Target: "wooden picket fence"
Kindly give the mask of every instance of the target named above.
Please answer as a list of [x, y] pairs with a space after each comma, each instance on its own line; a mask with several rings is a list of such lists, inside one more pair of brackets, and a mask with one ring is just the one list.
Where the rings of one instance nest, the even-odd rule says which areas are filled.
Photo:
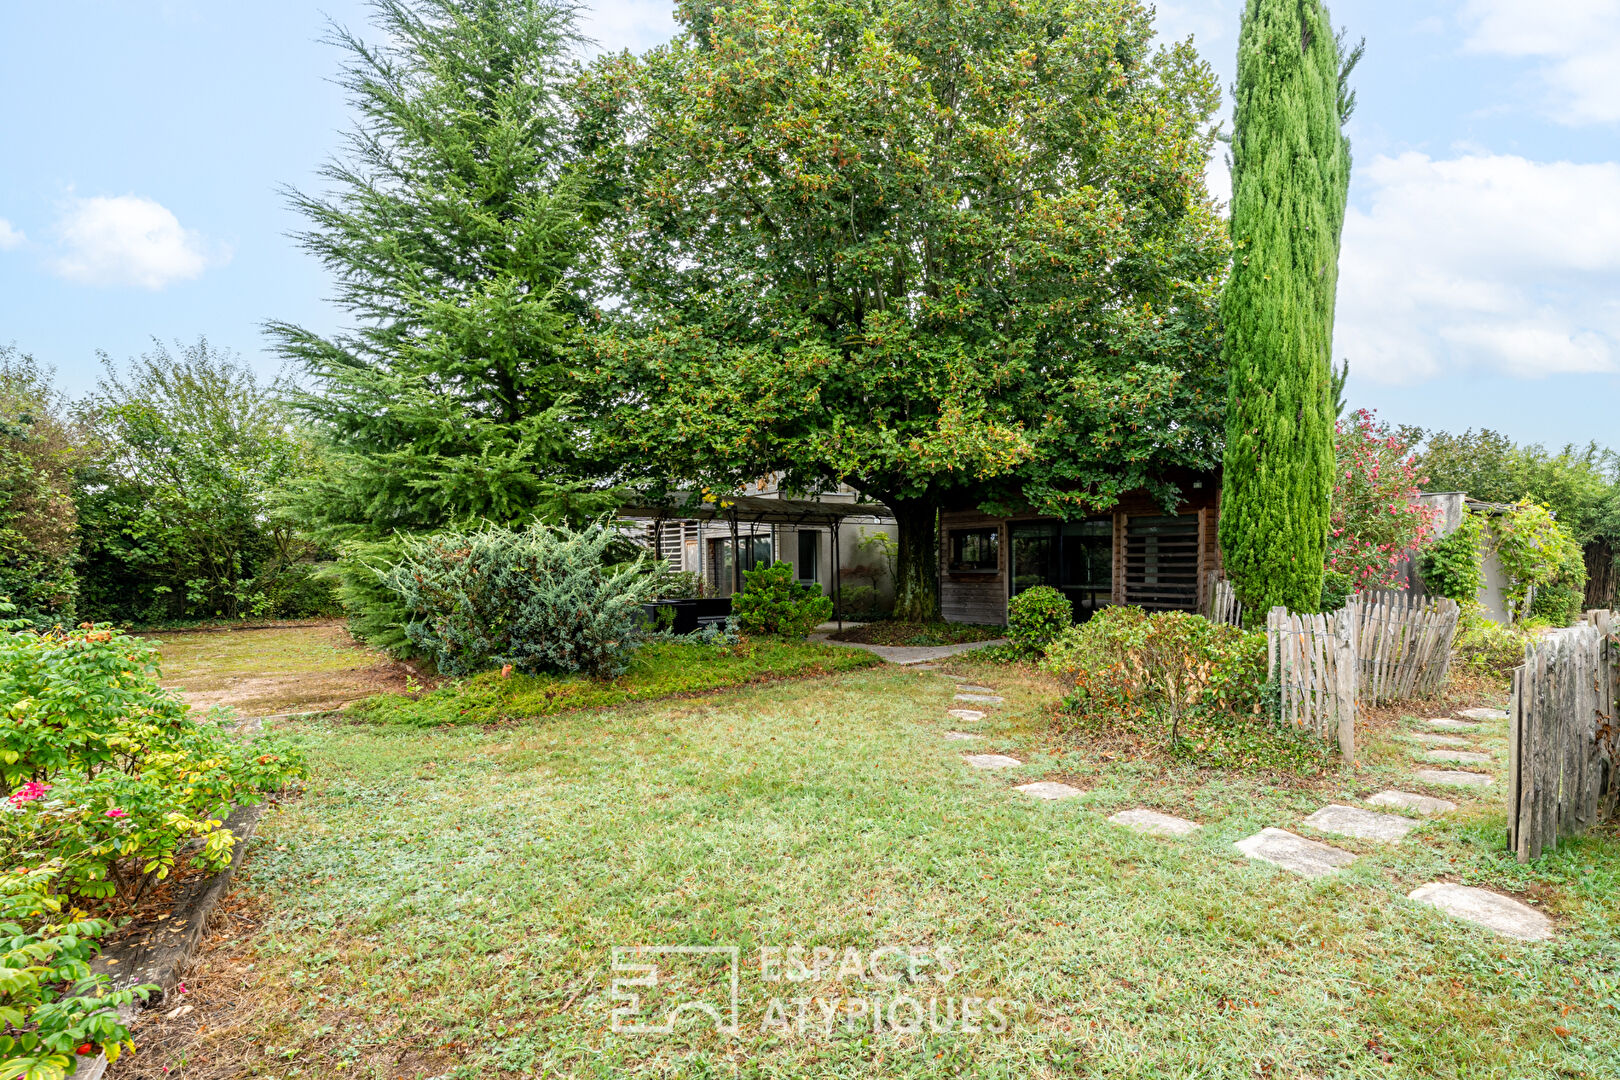
[[1380, 705], [1411, 698], [1436, 696], [1445, 683], [1460, 610], [1455, 602], [1444, 598], [1424, 599], [1401, 593], [1384, 592], [1357, 595], [1339, 611], [1330, 615], [1290, 613], [1283, 607], [1272, 608], [1267, 621], [1269, 671], [1279, 690], [1281, 715], [1285, 721], [1337, 744], [1346, 760], [1354, 760], [1354, 725], [1358, 704]]
[[1267, 615], [1268, 669], [1279, 693], [1282, 720], [1337, 744], [1345, 761], [1353, 761], [1358, 667], [1355, 649], [1355, 616], [1348, 607], [1332, 615], [1292, 613], [1277, 605]]
[[1527, 862], [1556, 847], [1559, 838], [1574, 835], [1615, 816], [1620, 799], [1620, 731], [1615, 710], [1620, 701], [1620, 616], [1612, 611], [1591, 611], [1582, 625], [1550, 633], [1526, 650], [1525, 663], [1514, 672], [1509, 712], [1511, 729], [1508, 845], [1520, 862]]
[[1210, 571], [1207, 576], [1206, 590], [1205, 617], [1213, 623], [1241, 626], [1243, 609], [1230, 580], [1221, 577], [1218, 571]]
[[1461, 607], [1451, 599], [1421, 597], [1398, 591], [1358, 593], [1346, 607], [1356, 613], [1355, 641], [1359, 664], [1357, 685], [1359, 700], [1373, 706], [1412, 699], [1436, 696], [1445, 685]]

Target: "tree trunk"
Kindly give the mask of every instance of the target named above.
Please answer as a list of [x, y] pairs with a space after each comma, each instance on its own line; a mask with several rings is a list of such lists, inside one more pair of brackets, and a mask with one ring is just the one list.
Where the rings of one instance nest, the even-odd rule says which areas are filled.
[[1583, 606], [1586, 610], [1610, 607], [1620, 602], [1616, 597], [1620, 590], [1620, 576], [1617, 572], [1613, 549], [1606, 539], [1597, 539], [1585, 545], [1583, 554], [1588, 576], [1587, 588]]
[[888, 505], [895, 516], [898, 527], [897, 579], [895, 583], [895, 618], [903, 621], [930, 622], [939, 620], [938, 584], [937, 509], [932, 501], [924, 499], [889, 500]]

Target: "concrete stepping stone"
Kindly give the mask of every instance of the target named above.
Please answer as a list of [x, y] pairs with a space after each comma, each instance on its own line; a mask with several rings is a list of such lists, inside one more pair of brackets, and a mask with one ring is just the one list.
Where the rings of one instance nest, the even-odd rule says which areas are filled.
[[1483, 889], [1451, 883], [1428, 883], [1407, 894], [1410, 900], [1435, 907], [1454, 917], [1488, 929], [1500, 935], [1526, 941], [1546, 940], [1553, 936], [1552, 922], [1547, 915], [1509, 897]]
[[1119, 812], [1108, 818], [1110, 822], [1144, 834], [1167, 836], [1186, 836], [1201, 828], [1200, 824], [1185, 819], [1144, 808], [1136, 808]]
[[1466, 748], [1472, 745], [1469, 739], [1454, 736], [1423, 732], [1412, 734], [1412, 738], [1427, 745], [1438, 747]]
[[947, 715], [956, 719], [968, 722], [976, 722], [984, 720], [987, 714], [983, 711], [968, 709], [951, 709], [947, 711]]
[[1082, 790], [1064, 783], [1049, 781], [1042, 781], [1016, 786], [1016, 790], [1036, 799], [1045, 800], [1059, 800], [1071, 798], [1084, 794]]
[[973, 684], [963, 683], [958, 686], [959, 693], [984, 694], [992, 694], [996, 693], [995, 688]]
[[964, 755], [963, 760], [968, 764], [974, 767], [984, 769], [994, 769], [1020, 767], [1023, 763], [1017, 759], [1008, 756], [996, 754], [978, 754], [974, 755]]
[[909, 670], [929, 672], [938, 670], [939, 665], [931, 663], [920, 663], [909, 666]]
[[1006, 700], [1000, 696], [988, 694], [966, 693], [958, 693], [953, 700], [965, 702], [985, 704], [1000, 704]]
[[1354, 861], [1356, 856], [1349, 852], [1275, 828], [1267, 828], [1252, 836], [1236, 842], [1234, 846], [1248, 858], [1269, 863], [1307, 878], [1317, 878], [1329, 875]]
[[978, 734], [968, 733], [953, 731], [948, 731], [944, 733], [944, 739], [953, 741], [978, 740], [985, 738], [985, 736]]
[[1398, 844], [1410, 831], [1418, 827], [1419, 823], [1401, 815], [1381, 813], [1339, 804], [1331, 804], [1316, 811], [1304, 819], [1303, 824], [1321, 832], [1354, 838]]
[[1415, 771], [1414, 777], [1435, 784], [1474, 787], [1489, 787], [1495, 782], [1491, 775], [1464, 771], [1423, 769]]
[[1490, 753], [1473, 752], [1454, 750], [1430, 750], [1423, 755], [1425, 760], [1442, 763], [1463, 764], [1489, 765], [1494, 763], [1494, 758]]
[[1477, 721], [1504, 721], [1508, 719], [1508, 714], [1505, 710], [1490, 708], [1471, 708], [1458, 711], [1456, 715], [1460, 718]]
[[1476, 732], [1480, 731], [1480, 724], [1448, 718], [1430, 718], [1423, 721], [1431, 728], [1442, 731], [1469, 732]]
[[1457, 810], [1457, 804], [1443, 799], [1395, 790], [1385, 790], [1370, 797], [1366, 800], [1370, 805], [1386, 806], [1410, 810], [1425, 817]]

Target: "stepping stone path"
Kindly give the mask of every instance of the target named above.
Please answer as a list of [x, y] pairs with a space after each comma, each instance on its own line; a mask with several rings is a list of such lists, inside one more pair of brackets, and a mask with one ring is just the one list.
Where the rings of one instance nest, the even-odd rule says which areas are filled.
[[1042, 781], [1016, 786], [1016, 790], [1036, 799], [1045, 800], [1060, 800], [1076, 797], [1084, 793], [1081, 790], [1070, 785], [1058, 782]]
[[1488, 708], [1471, 708], [1457, 712], [1457, 717], [1477, 721], [1504, 721], [1508, 719], [1508, 715], [1505, 710]]
[[1353, 838], [1398, 843], [1411, 831], [1418, 827], [1418, 822], [1400, 815], [1374, 812], [1356, 807], [1331, 804], [1316, 811], [1304, 819], [1303, 824], [1321, 832]]
[[1487, 788], [1494, 783], [1494, 778], [1487, 774], [1461, 771], [1424, 769], [1415, 771], [1414, 777], [1435, 784]]
[[958, 701], [983, 704], [1000, 704], [1005, 702], [1003, 697], [991, 694], [965, 693], [957, 693], [954, 699]]
[[1008, 756], [996, 754], [979, 754], [975, 755], [964, 755], [963, 761], [974, 767], [984, 769], [992, 769], [1020, 767], [1023, 763], [1017, 759]]
[[1442, 763], [1488, 765], [1494, 763], [1494, 758], [1488, 753], [1471, 752], [1456, 750], [1430, 750], [1424, 754], [1425, 760]]
[[1412, 735], [1414, 739], [1427, 745], [1440, 747], [1465, 748], [1472, 745], [1468, 739], [1452, 736], [1423, 732]]
[[968, 733], [953, 731], [948, 731], [944, 733], [944, 739], [953, 741], [976, 740], [983, 739], [985, 736], [978, 734]]
[[1317, 878], [1329, 875], [1355, 860], [1355, 855], [1329, 845], [1306, 839], [1281, 829], [1265, 828], [1255, 835], [1236, 842], [1235, 847], [1248, 858], [1272, 864], [1307, 878]]
[[947, 711], [947, 715], [956, 719], [968, 722], [976, 722], [984, 720], [987, 714], [979, 710], [965, 709], [951, 709]]
[[939, 665], [925, 662], [912, 665], [909, 666], [909, 670], [916, 671], [934, 671], [938, 670]]
[[1146, 834], [1166, 836], [1185, 836], [1201, 828], [1200, 824], [1177, 817], [1148, 809], [1139, 808], [1122, 811], [1111, 816], [1108, 820], [1112, 823]]
[[1369, 797], [1366, 801], [1371, 805], [1386, 806], [1410, 810], [1424, 816], [1430, 816], [1456, 810], [1458, 805], [1447, 800], [1395, 790], [1386, 790]]
[[1429, 718], [1425, 722], [1429, 727], [1443, 731], [1469, 732], [1474, 733], [1480, 731], [1480, 726], [1476, 723], [1446, 718]]
[[995, 694], [995, 689], [990, 687], [964, 683], [958, 686], [958, 691], [962, 693], [983, 694]]
[[1481, 926], [1501, 935], [1525, 941], [1545, 940], [1553, 936], [1551, 920], [1545, 914], [1509, 897], [1482, 889], [1451, 883], [1430, 883], [1421, 886], [1408, 895], [1409, 900], [1434, 906], [1454, 917]]

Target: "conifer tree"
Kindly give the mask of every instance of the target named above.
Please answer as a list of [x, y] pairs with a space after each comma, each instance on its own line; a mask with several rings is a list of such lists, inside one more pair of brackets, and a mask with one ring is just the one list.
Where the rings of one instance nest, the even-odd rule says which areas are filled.
[[567, 0], [378, 0], [371, 7], [380, 45], [335, 28], [332, 41], [348, 54], [342, 81], [359, 116], [343, 152], [320, 172], [329, 189], [319, 194], [288, 191], [292, 204], [311, 224], [297, 239], [334, 274], [337, 299], [359, 325], [347, 332], [325, 337], [282, 321], [268, 327], [283, 353], [302, 367], [312, 388], [297, 401], [329, 441], [329, 466], [298, 501], [317, 534], [331, 540], [372, 540], [479, 519], [504, 523], [589, 516], [610, 500], [584, 476], [570, 410], [570, 355], [589, 311], [582, 263], [590, 245], [580, 181], [570, 164], [572, 112], [566, 101], [575, 15]]
[[1247, 609], [1259, 615], [1278, 603], [1298, 611], [1317, 611], [1320, 603], [1333, 483], [1334, 390], [1330, 358], [1339, 249], [1351, 159], [1341, 126], [1355, 103], [1345, 84], [1361, 48], [1346, 51], [1331, 31], [1328, 12], [1318, 0], [1247, 0], [1240, 38], [1232, 151], [1233, 189], [1230, 220], [1235, 256], [1221, 306], [1229, 389], [1220, 538], [1228, 572]]

